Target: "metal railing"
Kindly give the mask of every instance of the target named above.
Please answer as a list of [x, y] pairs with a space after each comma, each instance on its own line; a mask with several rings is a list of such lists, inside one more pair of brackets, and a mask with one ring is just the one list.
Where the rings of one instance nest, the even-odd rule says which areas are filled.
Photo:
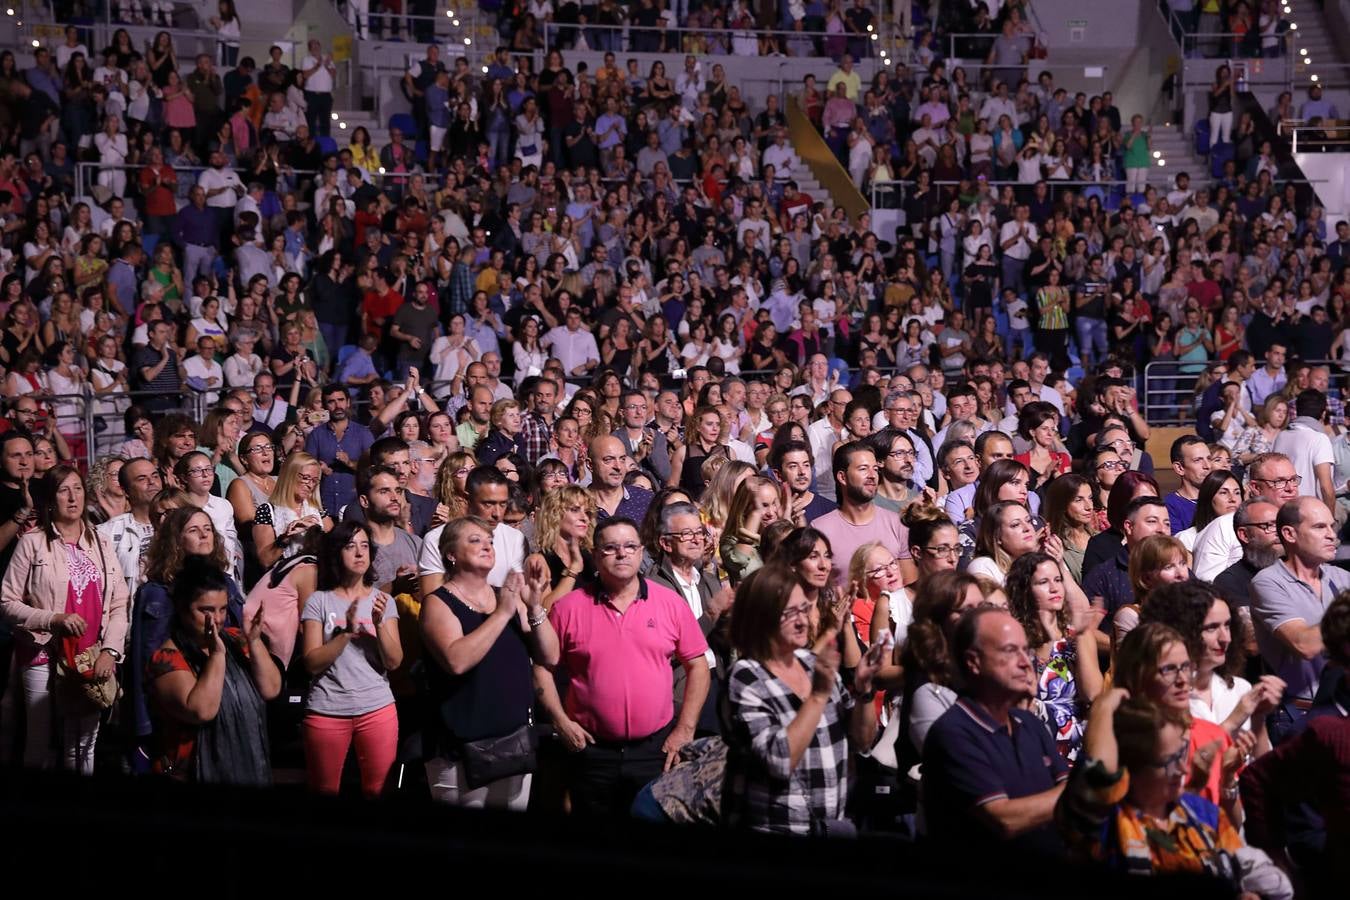
[[[1170, 360], [1155, 360], [1144, 365], [1144, 387], [1140, 401], [1140, 411], [1149, 425], [1168, 426], [1195, 425], [1197, 408], [1200, 398], [1196, 391], [1196, 383], [1214, 361], [1214, 359], [1192, 361]], [[1302, 360], [1310, 366], [1330, 368], [1333, 398], [1337, 407], [1336, 415], [1342, 415], [1343, 392], [1350, 384], [1350, 373], [1343, 368], [1345, 360]]]
[[[882, 180], [869, 182], [868, 189], [873, 208], [898, 208], [907, 200], [909, 191], [917, 182], [910, 180]], [[1118, 190], [1122, 192], [1129, 182], [1122, 180], [1091, 181], [1052, 179], [1042, 179], [1047, 186], [1049, 198], [1053, 199], [1055, 192], [1067, 189], [1080, 193], [1087, 189], [1097, 188], [1107, 195]], [[998, 188], [1009, 186], [1019, 189], [1030, 189], [1034, 184], [1012, 180], [988, 180], [984, 183], [989, 187]], [[1160, 168], [1150, 170], [1148, 184], [1157, 185], [1171, 184], [1170, 178], [1164, 177], [1165, 170]], [[929, 183], [934, 188], [960, 187], [962, 181], [936, 180]]]
[[1304, 120], [1287, 119], [1277, 123], [1277, 133], [1290, 139], [1291, 152], [1344, 152], [1350, 145], [1350, 124], [1311, 124]]
[[[809, 57], [836, 57], [845, 53], [865, 57], [891, 57], [897, 48], [892, 25], [879, 18], [866, 34], [800, 30], [746, 29], [724, 27], [720, 29], [630, 25], [545, 23], [542, 34], [544, 55], [552, 49], [564, 49], [560, 44], [563, 34], [571, 36], [579, 32], [585, 36], [587, 47], [594, 51], [669, 53], [696, 52], [712, 56], [774, 56], [775, 52], [798, 58]], [[774, 48], [761, 52], [760, 38], [772, 39]], [[635, 42], [633, 37], [651, 37], [653, 42]], [[689, 35], [702, 42], [695, 47], [687, 39]], [[574, 44], [568, 42], [566, 49], [574, 49]]]

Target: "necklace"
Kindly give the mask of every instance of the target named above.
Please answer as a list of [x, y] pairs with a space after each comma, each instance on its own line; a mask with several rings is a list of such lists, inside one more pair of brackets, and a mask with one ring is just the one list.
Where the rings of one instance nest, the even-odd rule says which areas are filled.
[[445, 586], [452, 589], [451, 593], [467, 606], [474, 611], [484, 615], [490, 614], [491, 610], [487, 609], [475, 600], [471, 598], [461, 585], [457, 584], [456, 580], [453, 578], [447, 582]]

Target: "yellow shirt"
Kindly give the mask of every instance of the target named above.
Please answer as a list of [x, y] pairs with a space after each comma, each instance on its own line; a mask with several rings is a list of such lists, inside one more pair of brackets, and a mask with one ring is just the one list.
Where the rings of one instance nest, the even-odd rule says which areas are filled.
[[349, 148], [353, 159], [353, 163], [369, 173], [377, 173], [380, 165], [377, 150], [372, 146], [368, 145], [364, 147], [352, 144]]
[[842, 83], [846, 86], [846, 96], [851, 100], [857, 102], [861, 86], [861, 79], [856, 70], [847, 74], [838, 69], [830, 78], [827, 86], [828, 96], [834, 96], [837, 84]]

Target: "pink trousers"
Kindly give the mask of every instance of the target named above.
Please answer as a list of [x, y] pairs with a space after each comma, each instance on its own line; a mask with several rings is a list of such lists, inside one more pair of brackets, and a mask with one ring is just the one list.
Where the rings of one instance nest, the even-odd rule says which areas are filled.
[[363, 794], [368, 797], [380, 796], [396, 757], [398, 738], [398, 724], [395, 705], [391, 704], [361, 716], [348, 717], [308, 714], [302, 722], [308, 786], [318, 793], [335, 794], [339, 792], [342, 772], [349, 748], [354, 742]]

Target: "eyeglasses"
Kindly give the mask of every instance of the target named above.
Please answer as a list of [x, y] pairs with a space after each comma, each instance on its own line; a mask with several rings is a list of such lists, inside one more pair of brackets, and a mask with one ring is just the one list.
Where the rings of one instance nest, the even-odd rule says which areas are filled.
[[879, 566], [873, 568], [866, 571], [867, 576], [873, 578], [879, 578], [885, 573], [896, 570], [900, 564], [898, 560], [893, 559], [888, 562]]
[[1178, 775], [1185, 772], [1188, 754], [1190, 749], [1190, 740], [1184, 740], [1178, 750], [1162, 760], [1149, 765], [1162, 771], [1167, 775]]
[[1186, 681], [1190, 682], [1194, 680], [1195, 672], [1195, 667], [1192, 663], [1188, 662], [1183, 664], [1167, 664], [1159, 667], [1157, 671], [1159, 676], [1166, 682]]
[[923, 551], [934, 557], [957, 557], [961, 554], [962, 548], [957, 545], [941, 545], [936, 547], [922, 546]]
[[317, 475], [308, 475], [302, 474], [297, 476], [297, 480], [303, 483], [311, 486], [318, 483], [321, 478]]
[[269, 443], [264, 443], [255, 445], [246, 451], [247, 454], [258, 453], [278, 452], [281, 448]]
[[704, 529], [699, 528], [697, 529], [687, 529], [677, 532], [668, 532], [663, 534], [663, 536], [678, 540], [683, 542], [690, 543], [702, 541], [706, 538], [706, 533]]
[[1297, 475], [1288, 478], [1272, 479], [1264, 479], [1252, 478], [1251, 481], [1264, 483], [1277, 490], [1287, 487], [1298, 487], [1301, 483], [1301, 476]]
[[794, 607], [785, 607], [780, 617], [780, 621], [787, 622], [798, 617], [809, 617], [812, 610], [812, 605], [808, 603]]
[[1116, 460], [1112, 461], [1105, 461], [1098, 464], [1096, 468], [1100, 470], [1113, 471], [1122, 471], [1128, 468], [1127, 464], [1122, 461]]
[[887, 456], [899, 459], [908, 458], [917, 458], [916, 452], [912, 450], [893, 450]]
[[637, 543], [626, 543], [622, 544], [606, 544], [597, 548], [600, 555], [607, 557], [616, 557], [620, 555], [628, 556], [640, 553], [643, 549], [641, 545]]
[[1254, 528], [1266, 533], [1273, 532], [1276, 528], [1276, 522], [1274, 520], [1267, 522], [1250, 522], [1241, 524], [1237, 527], [1250, 528]]
[[186, 470], [187, 475], [196, 477], [211, 474], [213, 474], [214, 469], [210, 467], [194, 467]]

